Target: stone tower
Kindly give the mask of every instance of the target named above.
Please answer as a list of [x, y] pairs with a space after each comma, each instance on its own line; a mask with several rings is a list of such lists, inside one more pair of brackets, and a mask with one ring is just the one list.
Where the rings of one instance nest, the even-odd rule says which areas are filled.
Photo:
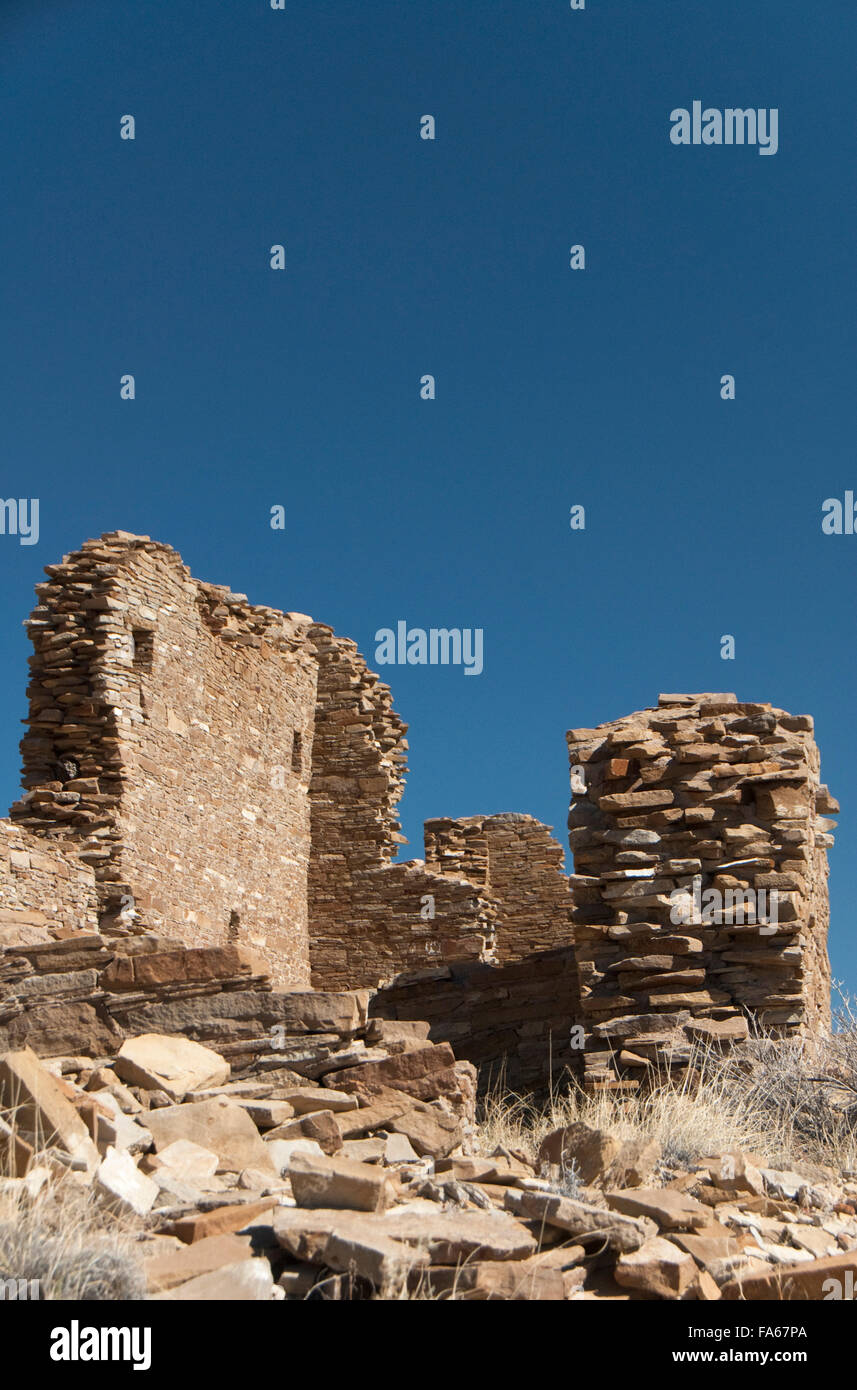
[[567, 735], [573, 785], [569, 825], [573, 862], [574, 933], [585, 1030], [585, 1075], [589, 1086], [635, 1086], [648, 1071], [684, 1063], [691, 1040], [746, 1037], [749, 1019], [778, 1034], [812, 1034], [829, 1027], [827, 852], [834, 823], [824, 818], [840, 809], [819, 778], [820, 761], [810, 716], [793, 716], [768, 704], [739, 703], [733, 694], [661, 695], [658, 706], [591, 729], [574, 729]]

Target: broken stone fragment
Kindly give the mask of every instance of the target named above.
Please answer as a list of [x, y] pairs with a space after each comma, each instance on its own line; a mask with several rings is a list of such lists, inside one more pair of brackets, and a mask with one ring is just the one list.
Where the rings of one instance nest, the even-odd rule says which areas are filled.
[[562, 1270], [538, 1265], [531, 1260], [514, 1261], [480, 1261], [456, 1267], [434, 1266], [419, 1272], [415, 1282], [418, 1291], [423, 1286], [436, 1298], [458, 1301], [563, 1301], [566, 1296], [566, 1286]]
[[281, 1100], [267, 1099], [248, 1099], [235, 1097], [236, 1101], [249, 1115], [260, 1131], [269, 1131], [284, 1123], [294, 1115], [293, 1107], [287, 1102]]
[[492, 1261], [519, 1260], [535, 1254], [537, 1246], [536, 1237], [506, 1210], [465, 1210], [450, 1212], [433, 1209], [413, 1211], [407, 1205], [393, 1208], [381, 1218], [384, 1231], [397, 1240], [426, 1250], [433, 1264], [453, 1265], [478, 1259]]
[[294, 1196], [299, 1207], [327, 1209], [346, 1209], [370, 1212], [382, 1211], [395, 1200], [395, 1190], [382, 1169], [350, 1159], [321, 1157], [299, 1153], [292, 1156], [289, 1167], [289, 1176]]
[[461, 1182], [474, 1182], [504, 1186], [513, 1186], [522, 1178], [532, 1177], [532, 1167], [511, 1157], [456, 1157], [439, 1160], [436, 1165], [437, 1174], [448, 1174], [454, 1179]]
[[327, 1087], [309, 1087], [285, 1089], [278, 1093], [278, 1098], [291, 1106], [294, 1114], [299, 1116], [305, 1113], [326, 1110], [337, 1113], [357, 1110], [358, 1100], [355, 1095]]
[[[319, 1144], [314, 1141], [305, 1139], [282, 1140], [269, 1138], [265, 1140], [270, 1159], [278, 1173], [282, 1176], [288, 1173], [292, 1158], [295, 1154], [300, 1153], [323, 1156], [324, 1152]], [[360, 1154], [350, 1154], [349, 1157], [360, 1158]]]
[[657, 1225], [645, 1216], [638, 1218], [623, 1215], [615, 1211], [557, 1195], [521, 1190], [507, 1189], [505, 1196], [506, 1209], [515, 1214], [565, 1231], [581, 1243], [603, 1245], [620, 1253], [636, 1250], [657, 1233]]
[[148, 1290], [152, 1293], [160, 1292], [221, 1268], [252, 1257], [251, 1237], [227, 1234], [205, 1238], [191, 1245], [185, 1245], [166, 1253], [155, 1250], [152, 1255], [143, 1261]]
[[382, 1161], [385, 1166], [407, 1165], [419, 1162], [419, 1156], [414, 1149], [406, 1135], [394, 1133], [388, 1136], [385, 1142]]
[[[99, 1168], [101, 1158], [84, 1121], [63, 1092], [63, 1084], [47, 1070], [29, 1048], [0, 1055], [0, 1106], [15, 1114], [15, 1131], [26, 1142], [37, 1148], [49, 1145], [59, 1145], [91, 1175]], [[21, 1149], [13, 1144], [19, 1160]]]
[[183, 1037], [173, 1037], [156, 1034], [143, 1034], [122, 1042], [115, 1064], [115, 1070], [122, 1080], [149, 1090], [157, 1089], [165, 1092], [173, 1101], [180, 1102], [190, 1091], [220, 1085], [228, 1080], [230, 1069], [229, 1063], [213, 1050]]
[[614, 1277], [620, 1285], [642, 1291], [651, 1296], [659, 1298], [680, 1299], [686, 1295], [697, 1279], [698, 1269], [693, 1257], [665, 1238], [656, 1235], [637, 1250], [621, 1255], [614, 1269]]
[[254, 1202], [241, 1203], [237, 1205], [224, 1205], [207, 1212], [197, 1212], [187, 1217], [175, 1220], [168, 1227], [169, 1232], [190, 1246], [211, 1237], [243, 1231], [257, 1223], [277, 1206], [277, 1198], [273, 1195]]
[[163, 1148], [159, 1152], [145, 1156], [139, 1165], [142, 1170], [152, 1175], [164, 1170], [168, 1170], [177, 1177], [191, 1183], [203, 1183], [215, 1174], [218, 1166], [218, 1156], [215, 1152], [189, 1140], [177, 1140]]
[[442, 1102], [434, 1103], [414, 1102], [411, 1108], [389, 1120], [388, 1127], [393, 1133], [404, 1135], [420, 1157], [444, 1158], [461, 1143], [462, 1129], [460, 1121], [448, 1112]]
[[108, 1116], [99, 1113], [95, 1118], [95, 1140], [100, 1153], [104, 1153], [109, 1146], [134, 1154], [141, 1153], [151, 1148], [154, 1142], [151, 1131], [123, 1111], [111, 1093], [106, 1091], [102, 1093], [93, 1093], [96, 1100], [100, 1100], [102, 1105], [112, 1107], [112, 1114]]
[[146, 1122], [153, 1135], [156, 1150], [160, 1152], [178, 1140], [188, 1140], [218, 1154], [218, 1172], [230, 1171], [238, 1173], [249, 1167], [275, 1171], [268, 1148], [249, 1116], [240, 1106], [226, 1098], [218, 1098], [196, 1104], [175, 1105], [147, 1112]]
[[267, 1138], [274, 1140], [291, 1140], [303, 1138], [316, 1142], [326, 1154], [335, 1154], [342, 1146], [342, 1137], [333, 1112], [328, 1110], [308, 1113], [297, 1116], [268, 1131]]
[[109, 1148], [95, 1175], [95, 1185], [105, 1203], [121, 1212], [141, 1217], [147, 1215], [153, 1206], [159, 1191], [158, 1185], [150, 1178], [140, 1172], [130, 1154]]
[[376, 1229], [370, 1230], [365, 1227], [332, 1232], [324, 1245], [323, 1261], [330, 1269], [349, 1273], [368, 1280], [377, 1287], [392, 1286], [393, 1291], [403, 1289], [408, 1275], [415, 1267], [424, 1263], [427, 1257]]
[[646, 1217], [653, 1221], [662, 1229], [673, 1231], [689, 1231], [708, 1225], [712, 1219], [708, 1208], [691, 1196], [673, 1189], [636, 1188], [624, 1191], [608, 1191], [605, 1196], [608, 1205], [611, 1209], [632, 1217]]
[[595, 1182], [603, 1176], [618, 1154], [621, 1145], [613, 1135], [580, 1122], [575, 1122], [552, 1132], [543, 1140], [538, 1152], [539, 1168], [570, 1169], [573, 1163], [580, 1180], [587, 1185]]
[[263, 1258], [251, 1258], [228, 1264], [189, 1280], [165, 1292], [161, 1292], [153, 1296], [156, 1301], [274, 1301], [277, 1292], [269, 1262]]
[[846, 1252], [842, 1254], [793, 1265], [781, 1265], [763, 1270], [757, 1266], [738, 1273], [721, 1287], [723, 1300], [760, 1300], [790, 1301], [813, 1300], [819, 1301], [852, 1299], [857, 1270], [857, 1252]]
[[604, 1179], [605, 1184], [615, 1189], [633, 1188], [642, 1187], [650, 1177], [661, 1157], [661, 1145], [656, 1138], [648, 1139], [630, 1139], [623, 1142]]

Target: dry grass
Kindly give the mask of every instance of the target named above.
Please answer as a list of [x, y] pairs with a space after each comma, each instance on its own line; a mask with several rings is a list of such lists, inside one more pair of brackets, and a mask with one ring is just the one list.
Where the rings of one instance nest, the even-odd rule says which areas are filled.
[[115, 1217], [106, 1218], [87, 1192], [66, 1183], [56, 1188], [46, 1188], [33, 1200], [19, 1199], [17, 1210], [0, 1223], [0, 1285], [10, 1281], [34, 1281], [41, 1300], [101, 1301], [106, 1300], [137, 1300], [145, 1298], [145, 1277], [134, 1252], [132, 1236], [118, 1225]]
[[755, 1036], [741, 1052], [727, 1056], [702, 1047], [695, 1050], [692, 1069], [678, 1078], [665, 1071], [646, 1094], [627, 1099], [609, 1092], [586, 1096], [572, 1077], [554, 1088], [546, 1102], [536, 1106], [531, 1098], [510, 1093], [500, 1079], [484, 1099], [479, 1127], [479, 1148], [488, 1153], [498, 1145], [523, 1151], [534, 1160], [542, 1139], [553, 1130], [576, 1121], [611, 1132], [620, 1138], [658, 1139], [667, 1166], [680, 1169], [712, 1154], [739, 1147], [779, 1166], [800, 1163], [849, 1172], [857, 1168], [857, 1015], [851, 999], [837, 988], [838, 1001], [832, 1034], [811, 1043]]
[[6, 1145], [6, 1176], [0, 1176], [0, 1299], [22, 1298], [55, 1301], [141, 1300], [146, 1296], [145, 1276], [134, 1246], [138, 1227], [100, 1203], [91, 1188], [81, 1182], [78, 1175], [64, 1169], [50, 1148], [37, 1151], [26, 1180], [14, 1177], [13, 1141], [16, 1129], [14, 1112], [4, 1111], [2, 1116]]

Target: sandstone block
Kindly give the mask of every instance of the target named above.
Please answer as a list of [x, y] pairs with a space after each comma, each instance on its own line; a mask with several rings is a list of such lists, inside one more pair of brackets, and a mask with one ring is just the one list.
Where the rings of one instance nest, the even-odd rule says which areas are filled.
[[222, 1084], [228, 1080], [230, 1069], [229, 1063], [214, 1051], [188, 1039], [157, 1034], [143, 1034], [122, 1043], [115, 1064], [116, 1071], [122, 1080], [148, 1090], [162, 1090], [173, 1100], [179, 1102], [191, 1091]]
[[158, 1195], [158, 1185], [139, 1170], [130, 1154], [109, 1148], [95, 1175], [95, 1184], [105, 1202], [120, 1211], [138, 1216], [145, 1216], [151, 1209]]
[[93, 1174], [102, 1162], [84, 1121], [64, 1094], [62, 1085], [42, 1064], [30, 1048], [0, 1055], [0, 1105], [14, 1112], [16, 1129], [26, 1141], [32, 1141], [36, 1147], [49, 1144], [57, 1144], [83, 1163], [88, 1173]]
[[637, 1289], [657, 1298], [680, 1299], [691, 1289], [697, 1279], [698, 1270], [693, 1257], [665, 1238], [657, 1236], [648, 1241], [636, 1251], [621, 1255], [614, 1269], [614, 1277], [621, 1286]]
[[198, 1213], [172, 1222], [169, 1227], [170, 1232], [189, 1245], [214, 1237], [242, 1231], [255, 1224], [278, 1205], [277, 1197], [269, 1196], [258, 1201], [218, 1207], [208, 1212]]
[[345, 1158], [318, 1158], [311, 1155], [298, 1153], [291, 1157], [289, 1175], [294, 1196], [299, 1207], [327, 1209], [343, 1209], [372, 1212], [382, 1211], [394, 1201], [395, 1191], [381, 1168]]
[[624, 1191], [609, 1191], [605, 1194], [607, 1203], [611, 1209], [632, 1217], [646, 1217], [655, 1222], [661, 1229], [673, 1231], [686, 1231], [709, 1225], [711, 1218], [710, 1211], [703, 1204], [687, 1194], [671, 1189], [638, 1188]]
[[152, 1132], [156, 1149], [159, 1153], [178, 1140], [188, 1140], [218, 1154], [218, 1172], [229, 1171], [239, 1172], [248, 1167], [274, 1170], [266, 1143], [259, 1134], [252, 1120], [240, 1106], [225, 1097], [195, 1104], [176, 1105], [148, 1111], [146, 1116], [147, 1126]]

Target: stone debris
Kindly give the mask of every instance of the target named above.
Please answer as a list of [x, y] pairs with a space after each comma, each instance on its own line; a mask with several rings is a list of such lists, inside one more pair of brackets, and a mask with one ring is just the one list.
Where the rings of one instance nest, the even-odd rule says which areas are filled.
[[215, 1269], [180, 1284], [168, 1293], [157, 1293], [153, 1295], [155, 1300], [188, 1301], [272, 1301], [277, 1295], [269, 1262], [263, 1259], [243, 1259], [231, 1264], [220, 1265]]
[[115, 1063], [115, 1070], [120, 1079], [148, 1090], [162, 1090], [174, 1101], [181, 1102], [190, 1091], [221, 1085], [229, 1079], [230, 1069], [228, 1062], [210, 1049], [182, 1037], [167, 1037], [157, 1034], [144, 1034], [122, 1042]]
[[139, 1170], [130, 1153], [109, 1148], [95, 1175], [95, 1182], [104, 1199], [119, 1210], [139, 1216], [146, 1216], [153, 1206], [159, 1192], [158, 1185]]
[[672, 1299], [680, 1299], [686, 1296], [698, 1281], [699, 1269], [693, 1257], [668, 1240], [660, 1236], [654, 1236], [635, 1251], [621, 1255], [615, 1266], [614, 1275], [616, 1282], [622, 1286], [642, 1291], [653, 1297]]
[[165, 1107], [150, 1111], [147, 1116], [147, 1123], [152, 1132], [156, 1151], [166, 1149], [179, 1140], [188, 1140], [217, 1154], [219, 1171], [239, 1171], [252, 1166], [275, 1171], [264, 1142], [249, 1115], [237, 1104], [226, 1096], [199, 1103]]
[[292, 1156], [289, 1168], [289, 1177], [294, 1198], [299, 1207], [312, 1208], [340, 1208], [359, 1211], [378, 1212], [391, 1205], [395, 1198], [395, 1191], [388, 1178], [380, 1168], [352, 1159], [333, 1159], [298, 1153]]
[[[214, 1175], [218, 1167], [218, 1154], [190, 1140], [179, 1139], [163, 1147], [160, 1151], [147, 1154], [140, 1165], [143, 1170], [152, 1175], [167, 1171], [189, 1182], [204, 1182]], [[153, 1138], [150, 1147], [155, 1148]]]
[[[682, 1173], [671, 1172], [651, 1138], [626, 1139], [576, 1122], [550, 1133], [531, 1162], [522, 1151], [474, 1149], [472, 1069], [446, 1044], [432, 1045], [417, 1028], [396, 1035], [372, 1027], [364, 994], [341, 1000], [262, 990], [264, 1005], [240, 988], [212, 992], [210, 973], [202, 993], [185, 995], [205, 1057], [198, 1072], [165, 1065], [189, 1058], [168, 1034], [135, 1049], [133, 1033], [108, 1052], [69, 1051], [42, 1062], [30, 1048], [0, 1054], [0, 1114], [9, 1153], [18, 1152], [20, 1175], [4, 1181], [0, 1203], [31, 1201], [69, 1170], [110, 1209], [140, 1226], [148, 1296], [162, 1301], [397, 1298], [479, 1301], [575, 1301], [607, 1297], [703, 1301], [827, 1296], [834, 1278], [846, 1282], [857, 1269], [857, 1183], [779, 1167], [739, 1150], [710, 1154]], [[326, 1059], [321, 1081], [285, 1065], [275, 1049], [256, 1047], [219, 1056], [210, 1031], [264, 1009], [264, 1017], [285, 1017], [307, 1056], [320, 1046]], [[291, 1125], [321, 1125], [321, 1137], [336, 1135], [335, 1153], [307, 1136], [282, 1138]], [[117, 1078], [121, 1053], [138, 1065], [137, 1080]], [[12, 1123], [13, 1097], [24, 1126], [19, 1139]], [[574, 1198], [562, 1189], [572, 1172], [578, 1189]], [[185, 1093], [179, 1103], [163, 1089], [164, 1082]]]
[[44, 1068], [31, 1050], [27, 1048], [0, 1056], [0, 1104], [14, 1119], [15, 1134], [26, 1144], [35, 1147], [58, 1144], [69, 1156], [80, 1161], [90, 1174], [99, 1167], [100, 1156], [83, 1119], [64, 1093], [61, 1083]]

